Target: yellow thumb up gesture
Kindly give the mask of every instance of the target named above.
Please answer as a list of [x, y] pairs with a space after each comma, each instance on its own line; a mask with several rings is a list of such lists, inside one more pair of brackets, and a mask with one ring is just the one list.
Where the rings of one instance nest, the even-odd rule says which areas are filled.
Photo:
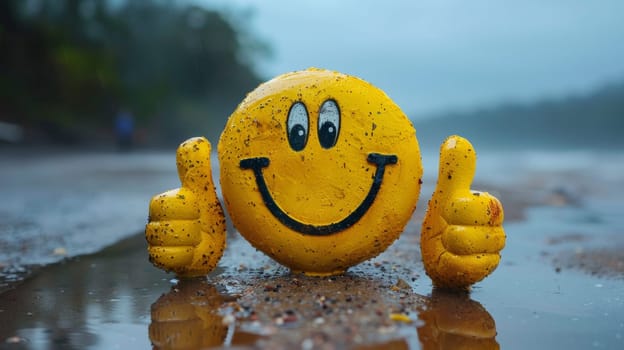
[[426, 272], [430, 277], [436, 287], [449, 288], [466, 288], [488, 276], [497, 266], [500, 260], [500, 252], [505, 244], [505, 235], [502, 225], [504, 215], [501, 203], [493, 196], [488, 193], [472, 191], [470, 189], [476, 166], [476, 153], [469, 141], [458, 136], [450, 136], [442, 145], [440, 151], [440, 163], [438, 181], [424, 220], [421, 235], [421, 251]]
[[182, 187], [154, 196], [150, 202], [148, 223], [145, 230], [150, 260], [156, 266], [169, 271], [174, 271], [179, 277], [191, 277], [204, 275], [213, 270], [224, 252], [226, 226], [223, 211], [217, 197], [211, 175], [210, 160], [210, 144], [207, 139], [198, 137], [187, 140], [179, 146], [176, 156], [178, 172]]

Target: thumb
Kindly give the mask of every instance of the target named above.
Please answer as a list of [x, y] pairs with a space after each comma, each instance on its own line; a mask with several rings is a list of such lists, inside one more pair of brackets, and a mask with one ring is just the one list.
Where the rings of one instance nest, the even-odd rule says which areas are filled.
[[468, 140], [456, 135], [454, 135], [447, 138], [440, 147], [440, 152], [439, 171], [437, 185], [434, 194], [435, 199], [440, 200], [448, 199], [454, 193], [461, 191], [469, 192], [472, 181], [474, 177], [476, 166], [476, 154], [472, 145]]
[[198, 193], [205, 192], [213, 188], [210, 157], [211, 153], [211, 146], [209, 141], [203, 137], [195, 137], [185, 141], [178, 147], [176, 155], [176, 162], [179, 177], [183, 187]]

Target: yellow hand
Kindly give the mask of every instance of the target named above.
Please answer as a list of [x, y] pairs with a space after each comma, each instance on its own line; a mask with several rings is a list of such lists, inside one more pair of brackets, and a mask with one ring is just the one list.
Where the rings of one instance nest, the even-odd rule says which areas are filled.
[[423, 223], [421, 235], [421, 251], [426, 271], [436, 287], [463, 289], [483, 279], [497, 267], [500, 259], [500, 252], [505, 244], [505, 235], [502, 225], [504, 215], [501, 203], [493, 196], [488, 193], [472, 191], [470, 189], [476, 166], [476, 153], [469, 141], [458, 136], [450, 136], [442, 145], [440, 151], [440, 165], [437, 185], [431, 200]]
[[181, 144], [176, 152], [177, 168], [182, 187], [154, 196], [150, 202], [148, 223], [145, 231], [150, 259], [154, 265], [168, 271], [174, 271], [179, 277], [191, 277], [204, 275], [213, 270], [222, 256], [225, 246], [226, 225], [222, 208], [217, 198], [211, 174], [210, 161], [210, 144], [206, 138], [192, 138]]

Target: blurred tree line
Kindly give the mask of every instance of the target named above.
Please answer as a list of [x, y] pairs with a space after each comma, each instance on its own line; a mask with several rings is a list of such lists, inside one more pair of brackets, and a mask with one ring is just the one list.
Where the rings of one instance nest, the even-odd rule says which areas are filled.
[[620, 150], [624, 149], [624, 139], [620, 136], [624, 128], [624, 80], [619, 80], [605, 86], [585, 95], [546, 100], [525, 104], [507, 104], [473, 111], [450, 113], [425, 120], [415, 122], [418, 133], [421, 146], [435, 149], [447, 135], [458, 134], [473, 140], [478, 140], [479, 145], [499, 149], [511, 148], [534, 149], [595, 149]]
[[75, 142], [101, 141], [111, 137], [115, 115], [122, 110], [131, 112], [139, 129], [144, 131], [143, 142], [154, 144], [177, 143], [189, 136], [206, 135], [215, 142], [227, 118], [246, 93], [261, 81], [253, 70], [252, 61], [269, 53], [268, 47], [241, 28], [236, 28], [217, 12], [187, 3], [151, 0], [1, 0], [0, 5], [0, 121], [19, 124], [27, 130], [38, 130], [37, 136], [46, 136], [52, 141]]

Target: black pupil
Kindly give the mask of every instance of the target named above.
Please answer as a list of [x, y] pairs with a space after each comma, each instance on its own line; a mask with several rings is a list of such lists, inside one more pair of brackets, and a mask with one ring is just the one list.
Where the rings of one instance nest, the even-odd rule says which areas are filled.
[[322, 147], [327, 149], [332, 147], [335, 145], [337, 136], [337, 129], [333, 122], [325, 121], [321, 126], [319, 133], [319, 141]]
[[288, 136], [290, 145], [293, 150], [297, 151], [301, 151], [304, 147], [306, 143], [306, 132], [304, 128], [301, 124], [297, 124], [292, 127]]

